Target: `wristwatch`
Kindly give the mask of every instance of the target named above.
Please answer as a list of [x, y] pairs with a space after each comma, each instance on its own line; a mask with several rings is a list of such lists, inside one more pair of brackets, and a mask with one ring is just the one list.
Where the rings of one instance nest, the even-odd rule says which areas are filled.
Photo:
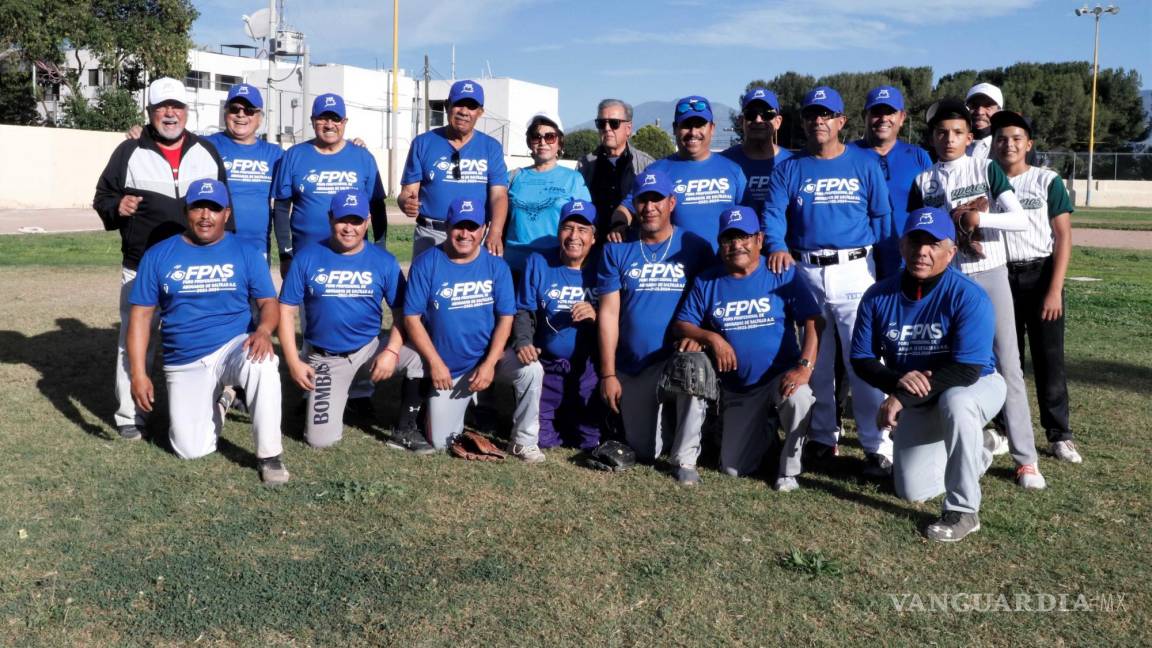
[[797, 366], [812, 370], [812, 365], [811, 361], [806, 358], [800, 358], [797, 363]]

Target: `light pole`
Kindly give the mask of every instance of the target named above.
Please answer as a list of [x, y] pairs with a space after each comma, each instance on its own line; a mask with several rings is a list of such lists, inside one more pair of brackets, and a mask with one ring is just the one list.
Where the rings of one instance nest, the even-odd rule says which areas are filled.
[[1093, 15], [1095, 19], [1095, 33], [1092, 76], [1090, 131], [1088, 173], [1087, 188], [1084, 205], [1088, 208], [1091, 204], [1091, 196], [1093, 177], [1094, 147], [1094, 134], [1096, 106], [1097, 77], [1099, 68], [1098, 61], [1100, 19], [1103, 14], [1117, 14], [1120, 8], [1111, 4], [1106, 8], [1096, 5], [1094, 9], [1089, 9], [1086, 5], [1074, 11], [1077, 16]]

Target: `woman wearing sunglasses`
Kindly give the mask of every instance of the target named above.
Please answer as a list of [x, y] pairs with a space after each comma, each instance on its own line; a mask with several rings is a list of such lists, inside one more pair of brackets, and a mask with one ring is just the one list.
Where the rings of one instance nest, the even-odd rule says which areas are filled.
[[544, 253], [558, 246], [557, 232], [561, 208], [572, 198], [587, 200], [591, 198], [582, 176], [574, 170], [557, 164], [563, 148], [563, 131], [559, 118], [540, 111], [528, 123], [526, 137], [534, 165], [514, 170], [509, 174], [509, 222], [506, 229], [504, 258], [516, 275], [522, 274], [528, 258], [532, 252]]

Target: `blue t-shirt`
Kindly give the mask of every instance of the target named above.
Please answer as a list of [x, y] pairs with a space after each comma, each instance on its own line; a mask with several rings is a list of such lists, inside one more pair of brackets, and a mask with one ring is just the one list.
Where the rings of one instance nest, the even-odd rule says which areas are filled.
[[871, 152], [879, 161], [889, 192], [890, 202], [892, 209], [896, 240], [902, 235], [908, 212], [908, 197], [915, 179], [920, 173], [931, 168], [932, 162], [928, 152], [922, 148], [902, 141], [897, 141], [887, 155], [881, 155], [872, 149], [864, 139], [851, 143], [860, 149]]
[[405, 185], [420, 182], [419, 198], [421, 215], [440, 220], [446, 217], [450, 204], [457, 198], [470, 199], [486, 206], [489, 186], [507, 186], [507, 170], [502, 147], [499, 142], [487, 134], [476, 131], [458, 152], [449, 142], [442, 127], [419, 135], [413, 140], [405, 165], [401, 182]]
[[766, 238], [765, 247], [769, 253], [795, 250], [849, 249], [873, 245], [893, 235], [892, 212], [887, 187], [876, 155], [847, 145], [842, 154], [832, 159], [819, 159], [806, 152], [795, 155], [781, 164], [773, 175], [768, 199], [761, 215], [761, 226]]
[[356, 188], [371, 196], [371, 201], [384, 200], [385, 193], [375, 159], [365, 148], [347, 142], [339, 152], [328, 155], [318, 152], [310, 141], [292, 146], [284, 155], [275, 175], [273, 186], [274, 198], [278, 200], [291, 199], [293, 204], [291, 217], [292, 247], [298, 250], [310, 243], [318, 243], [328, 238], [330, 234], [328, 215], [333, 195], [343, 190]]
[[758, 215], [761, 211], [768, 195], [772, 173], [781, 163], [793, 156], [792, 152], [781, 147], [773, 158], [763, 159], [751, 159], [745, 154], [741, 145], [735, 145], [719, 153], [740, 166], [745, 176], [746, 182], [746, 189], [741, 204], [752, 207]]
[[933, 289], [920, 300], [912, 300], [903, 295], [900, 288], [901, 274], [892, 276], [873, 285], [865, 293], [859, 305], [852, 341], [851, 357], [858, 359], [881, 358], [888, 368], [900, 372], [933, 370], [951, 363], [981, 365], [981, 376], [992, 374], [995, 369], [993, 343], [995, 332], [995, 312], [990, 299], [980, 286], [956, 269], [949, 266]]
[[529, 167], [523, 168], [516, 172], [509, 184], [509, 220], [506, 230], [504, 257], [511, 268], [519, 273], [523, 271], [529, 255], [534, 252], [546, 252], [556, 248], [558, 244], [557, 233], [561, 208], [572, 198], [590, 201], [591, 197], [582, 176], [576, 171], [559, 165], [548, 171], [539, 172]]
[[188, 364], [213, 353], [230, 340], [253, 329], [249, 299], [275, 298], [276, 294], [263, 252], [241, 241], [230, 233], [225, 233], [224, 238], [212, 245], [199, 245], [188, 242], [183, 236], [173, 236], [153, 246], [143, 255], [129, 300], [134, 305], [159, 307], [160, 311], [164, 364], [174, 366]]
[[453, 262], [438, 245], [420, 254], [411, 265], [404, 307], [405, 316], [420, 316], [440, 357], [455, 378], [472, 369], [486, 355], [498, 317], [515, 315], [516, 303], [510, 271], [505, 261], [482, 248], [476, 259], [463, 264]]
[[[677, 227], [696, 234], [715, 252], [718, 248], [719, 214], [726, 208], [740, 203], [745, 194], [746, 183], [743, 171], [735, 162], [716, 153], [702, 161], [685, 160], [675, 154], [652, 163], [648, 168], [662, 170], [673, 181], [677, 203], [672, 215], [672, 221]], [[630, 192], [621, 204], [634, 213], [633, 197]]]
[[244, 241], [253, 243], [261, 252], [266, 253], [269, 245], [271, 225], [271, 189], [276, 166], [284, 152], [280, 147], [266, 141], [258, 140], [251, 144], [239, 144], [224, 132], [217, 132], [205, 138], [215, 146], [222, 160], [227, 176], [227, 182], [231, 196], [236, 235]]
[[347, 255], [332, 250], [327, 241], [307, 245], [295, 257], [284, 280], [279, 301], [288, 305], [305, 304], [305, 340], [312, 345], [334, 353], [348, 353], [360, 349], [380, 334], [384, 301], [392, 308], [401, 306], [406, 283], [398, 263], [393, 255], [378, 246], [366, 243], [358, 253]]
[[713, 266], [697, 277], [677, 315], [677, 319], [720, 334], [733, 348], [737, 357], [737, 369], [719, 374], [724, 387], [736, 391], [744, 391], [764, 384], [796, 364], [800, 354], [796, 331], [796, 324], [819, 314], [821, 310], [792, 266], [780, 274], [773, 273], [762, 263], [747, 277], [736, 277], [729, 274], [723, 265]]
[[535, 313], [536, 319], [534, 342], [546, 358], [571, 360], [578, 355], [588, 357], [595, 353], [597, 325], [594, 319], [573, 323], [570, 311], [575, 304], [586, 301], [596, 306], [596, 263], [587, 262], [583, 268], [569, 268], [561, 261], [559, 250], [553, 250], [544, 254], [534, 253], [528, 258], [517, 294], [517, 309]]
[[599, 296], [620, 291], [619, 334], [617, 348], [617, 370], [632, 375], [638, 374], [647, 367], [670, 356], [671, 348], [667, 343], [668, 328], [693, 277], [716, 260], [712, 248], [698, 235], [676, 226], [670, 239], [652, 246], [639, 240], [623, 243], [608, 243], [604, 249], [598, 273], [597, 292]]

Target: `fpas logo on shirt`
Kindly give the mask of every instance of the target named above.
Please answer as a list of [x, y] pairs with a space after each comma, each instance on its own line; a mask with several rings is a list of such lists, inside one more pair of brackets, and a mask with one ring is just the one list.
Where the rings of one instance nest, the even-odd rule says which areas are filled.
[[679, 262], [649, 262], [639, 266], [634, 266], [628, 270], [628, 276], [633, 279], [683, 279], [685, 276], [684, 265]]
[[755, 299], [736, 300], [718, 304], [713, 311], [713, 316], [718, 320], [723, 320], [748, 315], [765, 314], [771, 311], [771, 300], [768, 296]]
[[234, 264], [221, 264], [193, 265], [183, 269], [182, 265], [175, 265], [166, 277], [178, 282], [194, 282], [210, 280], [224, 280], [231, 279], [234, 275]]
[[454, 165], [458, 164], [460, 172], [462, 178], [466, 176], [485, 176], [485, 181], [488, 170], [488, 159], [482, 159], [460, 158], [458, 162], [452, 161], [446, 156], [442, 156], [434, 166], [442, 172], [447, 173]]
[[487, 296], [492, 293], [493, 281], [489, 280], [458, 282], [450, 285], [444, 284], [439, 293], [442, 298], [451, 300], [472, 299], [478, 297]]
[[358, 173], [355, 171], [326, 170], [318, 172], [312, 169], [305, 177], [306, 182], [316, 185], [317, 190], [329, 189], [336, 190], [354, 187], [358, 182]]
[[327, 273], [324, 268], [319, 268], [313, 278], [314, 282], [321, 285], [334, 286], [366, 286], [372, 284], [374, 274], [370, 271], [333, 270]]
[[893, 342], [928, 341], [938, 341], [944, 337], [943, 325], [939, 323], [905, 325], [901, 326], [896, 322], [889, 322], [886, 337]]

